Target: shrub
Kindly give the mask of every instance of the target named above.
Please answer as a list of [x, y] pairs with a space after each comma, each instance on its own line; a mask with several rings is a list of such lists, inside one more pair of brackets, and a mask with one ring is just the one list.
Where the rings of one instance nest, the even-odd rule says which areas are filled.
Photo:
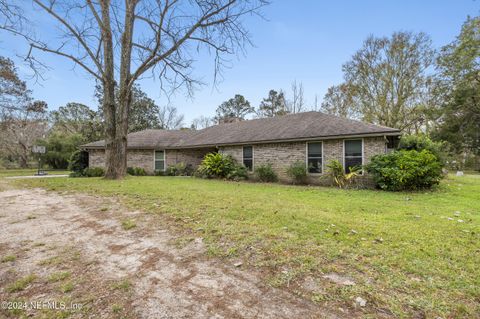
[[127, 167], [127, 174], [134, 176], [143, 176], [147, 175], [145, 169], [144, 169], [140, 167]]
[[235, 163], [231, 170], [227, 175], [226, 178], [232, 180], [238, 181], [239, 180], [248, 179], [248, 173], [247, 168], [243, 165], [242, 165]]
[[349, 173], [345, 173], [344, 166], [337, 160], [332, 160], [326, 165], [327, 169], [327, 174], [331, 179], [332, 181], [337, 187], [342, 188], [350, 186], [355, 182], [356, 177], [360, 175], [361, 171], [361, 167], [351, 167]]
[[307, 172], [305, 163], [300, 161], [299, 161], [292, 163], [288, 168], [286, 172], [289, 177], [293, 180], [294, 184], [302, 184], [306, 183], [307, 177]]
[[167, 167], [166, 171], [166, 175], [173, 176], [191, 176], [193, 173], [193, 169], [191, 165], [186, 165], [185, 163], [181, 162], [174, 165], [171, 165]]
[[83, 176], [83, 172], [88, 166], [88, 152], [82, 150], [78, 150], [73, 153], [72, 154], [69, 160], [68, 170], [69, 169], [72, 173], [69, 175], [73, 177], [78, 177]]
[[428, 150], [433, 154], [442, 162], [444, 162], [444, 157], [445, 157], [443, 149], [444, 147], [443, 143], [439, 142], [434, 142], [428, 137], [424, 135], [405, 135], [401, 137], [399, 143], [398, 150], [415, 150], [419, 152], [423, 150]]
[[105, 172], [103, 168], [101, 167], [89, 167], [83, 170], [83, 176], [88, 177], [99, 177], [104, 176]]
[[233, 169], [235, 165], [234, 159], [229, 155], [218, 153], [208, 153], [204, 158], [196, 173], [197, 176], [205, 178], [226, 178]]
[[255, 174], [258, 179], [263, 182], [274, 182], [278, 180], [278, 178], [275, 172], [274, 172], [271, 164], [264, 164], [266, 165], [261, 165], [256, 168], [255, 170]]
[[372, 158], [370, 163], [366, 166], [369, 173], [371, 173], [377, 186], [382, 189], [391, 191], [414, 190], [428, 188], [439, 183], [442, 177], [442, 167], [437, 157], [431, 152], [425, 149], [421, 151], [411, 150], [401, 150], [386, 154], [377, 155]]

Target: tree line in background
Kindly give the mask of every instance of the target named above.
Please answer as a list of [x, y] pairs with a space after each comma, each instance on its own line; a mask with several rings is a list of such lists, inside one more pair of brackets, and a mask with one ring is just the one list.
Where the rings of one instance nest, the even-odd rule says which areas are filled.
[[[43, 101], [34, 101], [31, 96], [31, 91], [27, 89], [26, 83], [19, 78], [16, 68], [10, 59], [0, 57], [0, 133], [0, 148], [3, 164], [7, 166], [18, 164], [22, 168], [27, 167], [32, 158], [31, 153], [33, 145], [45, 145], [48, 151], [43, 157], [44, 162], [52, 168], [66, 168], [71, 155], [80, 145], [105, 138], [104, 118], [101, 101], [101, 91], [97, 89], [96, 95], [99, 100], [98, 112], [83, 104], [72, 102], [60, 107], [56, 110], [48, 112], [47, 104]], [[134, 86], [132, 97], [132, 110], [129, 120], [128, 132], [134, 132], [146, 129], [178, 129], [184, 126], [184, 116], [174, 107], [168, 106], [160, 107], [137, 86]]]
[[469, 18], [463, 25], [460, 33], [453, 42], [443, 47], [437, 53], [432, 47], [430, 38], [425, 33], [396, 32], [390, 38], [369, 36], [361, 48], [354, 54], [351, 60], [343, 64], [344, 82], [329, 88], [322, 104], [321, 109], [325, 112], [372, 123], [401, 129], [404, 133], [428, 135], [435, 140], [445, 142], [450, 152], [462, 156], [463, 161], [474, 159], [478, 170], [480, 151], [480, 17]]
[[[243, 96], [238, 94], [218, 106], [214, 117], [200, 116], [186, 127], [184, 117], [174, 106], [160, 107], [135, 84], [132, 88], [127, 131], [133, 132], [149, 128], [156, 129], [201, 129], [220, 123], [243, 120], [250, 118], [270, 117], [313, 110], [401, 129], [404, 133], [425, 134], [438, 141], [444, 141], [452, 154], [461, 155], [463, 160], [472, 155], [477, 161], [480, 154], [480, 17], [467, 19], [456, 39], [438, 52], [433, 51], [430, 38], [424, 33], [398, 32], [389, 37], [368, 37], [361, 48], [343, 66], [344, 82], [329, 88], [320, 107], [315, 96], [314, 104], [306, 103], [302, 82], [293, 81], [289, 96], [282, 90], [271, 90], [256, 108]], [[22, 167], [28, 164], [28, 158], [32, 144], [40, 142], [47, 146], [49, 151], [44, 160], [54, 168], [66, 168], [69, 155], [81, 144], [105, 138], [105, 119], [103, 86], [97, 86], [96, 93], [99, 103], [97, 112], [80, 103], [70, 103], [48, 113], [45, 102], [33, 100], [25, 82], [20, 79], [11, 60], [0, 56], [0, 101], [2, 109], [0, 124], [1, 136], [0, 145], [4, 159], [18, 162]], [[120, 97], [119, 88], [115, 86], [115, 97]]]

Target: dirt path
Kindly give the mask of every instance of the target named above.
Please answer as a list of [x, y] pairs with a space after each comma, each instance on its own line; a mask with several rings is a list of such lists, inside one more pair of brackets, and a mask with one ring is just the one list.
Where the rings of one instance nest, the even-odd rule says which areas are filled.
[[[0, 258], [4, 258], [0, 264], [0, 301], [15, 299], [31, 300], [63, 298], [71, 302], [86, 303], [81, 311], [73, 311], [70, 317], [87, 318], [92, 315], [105, 318], [129, 317], [138, 318], [338, 318], [334, 314], [327, 312], [316, 305], [286, 292], [266, 286], [262, 282], [260, 275], [206, 258], [202, 239], [198, 238], [179, 248], [175, 243], [175, 236], [159, 226], [152, 216], [144, 213], [127, 211], [117, 203], [98, 197], [74, 194], [61, 195], [39, 189], [29, 190], [8, 190], [0, 193]], [[35, 275], [24, 289], [15, 290], [13, 284], [31, 273]], [[129, 230], [122, 228], [121, 220], [134, 219], [137, 226]], [[37, 316], [38, 312], [28, 308], [24, 313]], [[68, 280], [57, 274], [69, 272]], [[4, 310], [3, 315], [15, 317], [12, 313]]]

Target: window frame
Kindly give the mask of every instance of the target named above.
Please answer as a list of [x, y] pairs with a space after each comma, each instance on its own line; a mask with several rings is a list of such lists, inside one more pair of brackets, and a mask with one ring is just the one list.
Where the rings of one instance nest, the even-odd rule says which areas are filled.
[[[254, 149], [254, 145], [243, 145], [242, 148], [242, 165], [244, 165], [247, 169], [247, 171], [252, 172], [254, 171], [254, 167], [255, 159], [254, 161], [255, 156], [254, 153], [255, 153]], [[252, 166], [250, 170], [245, 164], [244, 161], [245, 160], [244, 151], [245, 147], [251, 147], [252, 153], [251, 162], [252, 160]], [[247, 159], [249, 159], [248, 157]]]
[[[343, 161], [344, 173], [347, 173], [347, 168], [345, 164], [346, 154], [346, 141], [361, 141], [361, 156], [362, 164], [361, 162], [362, 168], [360, 171], [360, 175], [363, 175], [364, 173], [363, 167], [364, 163], [364, 138], [352, 138], [350, 139], [344, 139], [343, 142]], [[358, 156], [354, 157], [350, 157], [353, 158], [358, 158]]]
[[[306, 168], [307, 174], [312, 175], [320, 175], [324, 173], [324, 142], [322, 141], [308, 141], [310, 142], [306, 142], [306, 160], [305, 165], [306, 163]], [[308, 163], [309, 159], [308, 146], [310, 144], [317, 144], [320, 143], [321, 145], [321, 154], [322, 156], [320, 158], [321, 160], [321, 172], [317, 173], [313, 173], [309, 172], [309, 167]], [[317, 159], [320, 157], [313, 157], [311, 157]]]
[[[165, 172], [166, 170], [166, 150], [164, 149], [156, 149], [158, 150], [153, 150], [153, 171], [161, 171]], [[159, 161], [163, 161], [163, 170], [157, 170], [156, 167], [156, 163], [157, 161], [156, 156], [156, 152], [158, 152], [161, 151], [163, 152], [163, 160], [157, 160]]]

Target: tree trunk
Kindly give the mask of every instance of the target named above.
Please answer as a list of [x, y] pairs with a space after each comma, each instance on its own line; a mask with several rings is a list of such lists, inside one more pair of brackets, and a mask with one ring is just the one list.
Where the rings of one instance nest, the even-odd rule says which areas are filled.
[[19, 164], [20, 168], [27, 168], [28, 166], [28, 148], [22, 143], [20, 143], [20, 146], [21, 150], [19, 156]]
[[104, 66], [104, 71], [102, 83], [104, 93], [102, 102], [104, 111], [105, 121], [105, 163], [106, 167], [105, 178], [110, 179], [120, 179], [126, 174], [119, 166], [121, 154], [119, 154], [119, 142], [117, 138], [117, 119], [115, 99], [114, 48], [113, 50], [112, 31], [110, 25], [110, 0], [100, 1], [101, 6], [102, 18], [103, 23], [102, 28], [103, 44]]
[[20, 168], [27, 168], [28, 164], [28, 160], [26, 155], [22, 154], [21, 154], [19, 158], [19, 164]]
[[125, 26], [121, 41], [120, 82], [119, 88], [116, 136], [118, 157], [117, 168], [117, 174], [121, 176], [126, 175], [127, 167], [127, 145], [128, 123], [128, 117], [131, 101], [131, 88], [132, 86], [130, 82], [131, 78], [131, 63], [132, 41], [135, 15], [134, 14], [137, 0], [129, 0], [131, 1], [126, 1]]

